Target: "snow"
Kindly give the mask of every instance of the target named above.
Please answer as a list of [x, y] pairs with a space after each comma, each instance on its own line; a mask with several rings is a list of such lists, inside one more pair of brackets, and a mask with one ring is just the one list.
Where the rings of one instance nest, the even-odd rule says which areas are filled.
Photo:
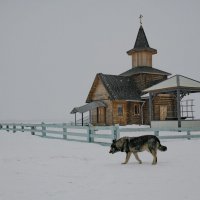
[[9, 133], [1, 131], [0, 134], [0, 200], [62, 200], [66, 199], [75, 200], [80, 200], [102, 199], [102, 200], [143, 199], [153, 200], [158, 199], [167, 200], [172, 199], [191, 200], [195, 200], [199, 199], [200, 192], [199, 188], [200, 178], [199, 167], [200, 169], [200, 140], [165, 140], [161, 142], [168, 147], [168, 152], [158, 152], [158, 165], [151, 165], [152, 159], [151, 155], [146, 152], [138, 154], [144, 163], [139, 165], [133, 156], [127, 165], [121, 165], [125, 158], [125, 153], [109, 154], [109, 147], [95, 144], [81, 142], [67, 141], [59, 139], [51, 139], [34, 136], [29, 133]]

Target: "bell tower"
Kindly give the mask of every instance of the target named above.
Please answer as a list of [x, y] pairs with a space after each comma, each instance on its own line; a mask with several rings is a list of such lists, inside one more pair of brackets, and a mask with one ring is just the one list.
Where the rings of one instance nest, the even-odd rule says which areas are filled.
[[150, 47], [144, 31], [142, 24], [142, 15], [140, 15], [140, 26], [135, 43], [134, 48], [128, 51], [127, 50], [127, 54], [132, 57], [132, 68], [137, 67], [152, 67], [152, 56], [155, 54], [157, 54], [157, 50]]

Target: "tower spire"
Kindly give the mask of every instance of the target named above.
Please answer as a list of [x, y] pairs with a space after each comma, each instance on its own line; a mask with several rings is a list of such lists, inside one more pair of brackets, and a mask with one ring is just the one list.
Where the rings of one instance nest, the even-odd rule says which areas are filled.
[[142, 24], [142, 20], [143, 16], [141, 15], [139, 16], [140, 22], [140, 26], [136, 39], [134, 47], [126, 53], [132, 57], [132, 67], [134, 67], [147, 66], [152, 67], [152, 55], [157, 53], [157, 50], [150, 47], [145, 33]]

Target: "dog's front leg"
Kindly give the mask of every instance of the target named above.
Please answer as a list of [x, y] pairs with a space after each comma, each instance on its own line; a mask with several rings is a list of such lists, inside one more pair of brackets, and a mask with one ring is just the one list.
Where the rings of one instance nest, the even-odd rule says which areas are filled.
[[142, 161], [140, 160], [138, 155], [137, 152], [133, 152], [134, 155], [136, 159], [139, 163], [140, 164], [142, 164]]
[[122, 164], [127, 164], [130, 158], [131, 154], [131, 152], [127, 152], [126, 155], [125, 163], [124, 161]]

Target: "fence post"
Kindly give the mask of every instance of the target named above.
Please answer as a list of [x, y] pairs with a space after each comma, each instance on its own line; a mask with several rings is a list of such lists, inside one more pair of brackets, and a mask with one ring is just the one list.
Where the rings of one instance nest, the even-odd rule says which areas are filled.
[[16, 133], [16, 125], [14, 123], [13, 128], [13, 133]]
[[119, 137], [119, 125], [116, 125], [112, 126], [112, 140], [118, 139]]
[[89, 126], [90, 132], [90, 141], [93, 142], [94, 142], [94, 127], [93, 126]]
[[191, 139], [190, 134], [191, 136], [190, 131], [187, 131], [188, 140], [189, 140]]
[[9, 132], [9, 125], [6, 125], [6, 131]]
[[42, 137], [46, 137], [46, 127], [44, 122], [42, 122]]
[[67, 139], [67, 124], [65, 123], [63, 123], [63, 139]]
[[24, 125], [21, 125], [21, 131], [24, 132]]
[[87, 131], [87, 142], [91, 143], [89, 142], [91, 142], [90, 138], [91, 140], [90, 135], [90, 126], [88, 126]]
[[116, 139], [119, 139], [120, 137], [120, 133], [119, 124], [115, 125], [116, 129]]
[[33, 126], [31, 126], [31, 134], [34, 135], [35, 135], [35, 127]]
[[154, 135], [158, 137], [159, 135], [159, 131], [154, 131]]
[[93, 136], [94, 132], [94, 128], [89, 125], [87, 129], [87, 140], [90, 144], [90, 142], [94, 142], [94, 137]]
[[116, 139], [116, 137], [115, 134], [116, 136], [115, 131], [115, 126], [112, 126], [112, 140]]

